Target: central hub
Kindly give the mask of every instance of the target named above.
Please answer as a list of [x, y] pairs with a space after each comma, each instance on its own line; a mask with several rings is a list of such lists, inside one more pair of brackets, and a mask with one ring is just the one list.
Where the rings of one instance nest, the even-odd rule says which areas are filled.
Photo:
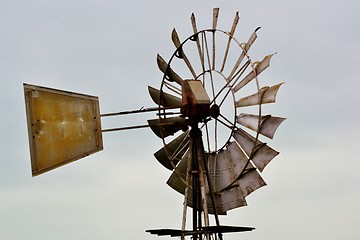
[[[182, 101], [181, 114], [185, 117], [195, 120], [200, 121], [205, 119], [209, 117], [209, 116], [213, 116], [212, 112], [214, 111], [213, 107], [210, 107], [210, 100], [202, 83], [200, 80], [186, 80], [182, 82]], [[219, 112], [219, 108], [217, 106], [217, 112]]]

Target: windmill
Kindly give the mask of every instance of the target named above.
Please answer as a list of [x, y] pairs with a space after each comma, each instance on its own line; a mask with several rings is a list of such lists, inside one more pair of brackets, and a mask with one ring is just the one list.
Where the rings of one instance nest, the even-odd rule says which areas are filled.
[[[258, 77], [268, 67], [273, 54], [266, 55], [261, 61], [253, 61], [248, 52], [257, 37], [258, 27], [245, 43], [240, 43], [234, 36], [239, 19], [237, 12], [229, 32], [217, 28], [219, 9], [214, 7], [212, 27], [198, 31], [195, 15], [191, 14], [192, 35], [181, 41], [176, 30], [172, 31], [171, 37], [176, 49], [167, 62], [158, 54], [157, 59], [158, 67], [163, 73], [160, 89], [148, 86], [150, 95], [157, 107], [114, 113], [100, 114], [98, 97], [24, 84], [32, 169], [34, 176], [102, 150], [102, 133], [107, 132], [149, 127], [163, 143], [163, 147], [154, 154], [155, 158], [166, 168], [171, 171], [167, 184], [172, 188], [184, 196], [183, 215], [181, 229], [154, 229], [146, 231], [152, 234], [182, 237], [190, 236], [194, 239], [223, 239], [223, 233], [249, 231], [255, 229], [251, 227], [227, 226], [221, 225], [218, 215], [224, 215], [230, 210], [247, 205], [246, 196], [266, 184], [260, 175], [268, 163], [280, 153], [267, 145], [261, 138], [272, 139], [278, 127], [285, 119], [266, 114], [263, 105], [275, 102], [277, 93], [282, 83], [272, 86], [261, 87]], [[157, 116], [144, 125], [105, 129], [101, 129], [101, 118], [111, 116], [141, 113], [155, 111]], [[186, 230], [188, 208], [192, 208], [192, 230]], [[213, 225], [209, 218], [214, 215]]]

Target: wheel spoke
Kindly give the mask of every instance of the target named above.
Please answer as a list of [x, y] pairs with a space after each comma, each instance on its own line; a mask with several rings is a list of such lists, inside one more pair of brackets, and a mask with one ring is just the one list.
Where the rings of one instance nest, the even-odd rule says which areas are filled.
[[217, 150], [218, 148], [217, 144], [218, 140], [217, 137], [218, 139], [218, 121], [219, 120], [215, 119], [214, 135], [214, 149]]
[[[209, 68], [210, 68], [210, 58], [208, 45], [206, 35], [207, 34], [203, 34], [203, 40], [205, 45], [207, 56]], [[213, 99], [215, 99], [215, 89], [213, 79], [212, 71], [209, 71], [210, 77], [211, 90]], [[214, 103], [216, 103], [215, 100]]]
[[[205, 125], [206, 139], [207, 139], [206, 143], [207, 142], [208, 153], [212, 152], [211, 151], [210, 144], [210, 140], [209, 131], [207, 123], [203, 124]], [[200, 128], [201, 129], [203, 126]]]
[[164, 86], [168, 89], [174, 93], [175, 93], [180, 96], [182, 96], [182, 90], [176, 86], [175, 86], [172, 84], [168, 82], [165, 82], [164, 80]]
[[[238, 74], [241, 74], [236, 78], [237, 79], [233, 78], [228, 81], [227, 82], [218, 92], [214, 98], [213, 99], [211, 103], [212, 104], [216, 104], [216, 100], [225, 89], [228, 88], [226, 95], [225, 93], [226, 97], [228, 94], [232, 89], [232, 88], [236, 83], [240, 77], [244, 72], [246, 70], [250, 63], [250, 61], [247, 61], [239, 70], [238, 72], [235, 76]], [[221, 72], [217, 72], [220, 74], [225, 78], [223, 74]], [[234, 83], [233, 81], [235, 79]]]
[[235, 74], [230, 80], [231, 82], [234, 78], [235, 79], [234, 83], [232, 85], [234, 86], [235, 84], [244, 73], [245, 72], [247, 68], [250, 64], [251, 63], [249, 59]]
[[225, 121], [231, 125], [234, 125], [234, 123], [228, 119], [228, 118], [221, 114], [218, 116], [222, 117]]
[[[218, 92], [221, 93], [225, 90], [227, 86], [229, 86], [227, 91], [224, 96], [219, 105], [220, 108], [224, 102], [231, 91], [233, 86], [234, 86], [239, 79], [250, 64], [250, 61], [247, 61], [239, 70], [234, 76], [234, 77], [238, 76], [235, 80], [234, 82], [231, 81], [235, 79], [233, 78]], [[221, 95], [217, 95], [218, 98]]]
[[[226, 122], [225, 122], [222, 120], [218, 118], [217, 121], [223, 125], [224, 126], [231, 130], [235, 129], [234, 128], [234, 124], [230, 122], [227, 118], [221, 115], [220, 115]], [[225, 123], [228, 122], [230, 124]]]
[[218, 105], [221, 109], [221, 107], [222, 105], [228, 96], [231, 90], [231, 89], [230, 87], [224, 96], [221, 101]]

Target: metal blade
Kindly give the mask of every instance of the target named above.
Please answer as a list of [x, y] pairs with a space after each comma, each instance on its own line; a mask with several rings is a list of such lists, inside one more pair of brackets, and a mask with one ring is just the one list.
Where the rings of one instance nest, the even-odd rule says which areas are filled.
[[239, 12], [236, 12], [236, 13], [231, 30], [230, 31], [228, 34], [229, 34], [229, 36], [226, 49], [225, 52], [223, 61], [222, 66], [220, 72], [222, 72], [226, 63], [226, 61], [228, 54], [230, 46], [230, 43], [233, 36], [235, 32], [239, 19]]
[[196, 41], [198, 52], [202, 68], [203, 72], [205, 72], [204, 60], [203, 51], [200, 45], [200, 39], [199, 41], [198, 31], [196, 23], [195, 15], [192, 12], [191, 18], [191, 22], [194, 34], [194, 37]]
[[152, 99], [155, 103], [164, 107], [179, 107], [179, 109], [182, 105], [182, 99], [180, 98], [164, 92], [162, 92], [154, 87], [148, 86], [148, 90], [150, 95]]
[[239, 12], [236, 12], [235, 17], [233, 21], [233, 24], [231, 29], [229, 33], [230, 36], [232, 37], [234, 35], [237, 25], [239, 21]]
[[271, 57], [275, 54], [271, 54], [269, 55], [268, 55], [260, 62], [255, 66], [253, 71], [252, 71], [237, 84], [234, 88], [234, 92], [236, 92], [240, 89], [247, 84], [256, 77], [269, 66], [270, 61]]
[[253, 94], [242, 98], [237, 101], [236, 102], [236, 107], [242, 107], [258, 105], [263, 104], [274, 103], [276, 100], [276, 96], [278, 91], [280, 87], [283, 83], [282, 83], [269, 87], [264, 87], [260, 89], [258, 93]]
[[261, 187], [266, 186], [266, 182], [265, 182], [257, 171], [258, 170], [254, 169], [249, 171], [240, 177], [240, 178], [237, 182], [239, 185], [243, 195], [245, 197], [247, 196], [256, 190]]
[[177, 49], [177, 57], [178, 57], [184, 60], [185, 63], [189, 69], [192, 74], [195, 80], [196, 78], [196, 74], [190, 62], [184, 52], [182, 48], [181, 43], [179, 37], [175, 28], [174, 28], [172, 32], [172, 40], [174, 44]]
[[219, 8], [213, 8], [213, 20], [212, 29], [216, 29], [217, 25], [218, 18], [219, 12]]
[[[208, 211], [210, 214], [214, 214], [216, 209], [217, 214], [221, 215], [225, 215], [226, 211], [243, 206], [247, 205], [243, 192], [240, 186], [235, 179], [235, 184], [221, 191], [217, 191], [213, 194], [215, 203], [215, 207], [213, 206], [208, 185], [207, 180], [205, 180], [206, 195], [208, 204]], [[184, 156], [177, 166], [175, 172], [174, 170], [172, 174], [168, 180], [167, 183], [171, 188], [184, 195], [186, 187], [186, 174], [187, 162], [190, 157], [190, 152], [188, 151]], [[187, 202], [187, 206], [191, 207], [193, 206], [192, 197], [192, 191], [190, 190]], [[206, 154], [206, 156], [210, 162], [214, 162], [216, 153], [212, 154]], [[188, 187], [191, 189], [191, 186]]]
[[152, 130], [158, 137], [163, 138], [172, 135], [181, 130], [187, 130], [188, 125], [190, 124], [189, 120], [186, 119], [181, 117], [168, 117], [170, 118], [152, 119], [148, 120], [149, 125]]
[[[169, 179], [168, 178], [167, 184], [176, 191], [182, 194], [183, 195], [185, 194], [186, 186], [186, 181], [180, 177], [178, 175], [176, 172], [173, 172]], [[190, 192], [191, 194], [191, 191]]]
[[262, 143], [259, 139], [256, 143], [256, 139], [252, 136], [243, 130], [239, 128], [233, 135], [235, 139], [240, 146], [243, 150], [249, 157], [259, 170], [260, 171], [262, 172], [265, 167], [273, 158], [279, 154], [280, 153], [270, 147], [265, 143]]
[[183, 156], [188, 148], [189, 141], [188, 137], [189, 131], [186, 131], [159, 150], [154, 154], [155, 158], [166, 168], [170, 170], [173, 170], [173, 166], [176, 166], [177, 164]]
[[167, 75], [169, 81], [178, 83], [180, 85], [183, 80], [176, 72], [175, 73], [169, 65], [168, 67], [168, 64], [158, 53], [157, 58], [157, 62], [159, 69], [165, 74], [166, 72], [166, 77]]
[[272, 139], [278, 127], [286, 118], [276, 117], [272, 117], [271, 115], [261, 116], [241, 113], [237, 118], [237, 122], [243, 126], [244, 126], [256, 132], [258, 132], [264, 136], [268, 137]]
[[[215, 193], [214, 196], [217, 214], [222, 215], [226, 215], [226, 212], [232, 209], [239, 208], [237, 207], [247, 206], [247, 203], [240, 187], [241, 186], [235, 185], [230, 188], [224, 190], [220, 192]], [[209, 207], [209, 213], [214, 214], [214, 208], [212, 204], [209, 204], [208, 209]]]
[[212, 33], [212, 65], [212, 69], [215, 69], [216, 50], [216, 44], [215, 39], [216, 41], [215, 34], [215, 30], [217, 27], [218, 18], [219, 12], [219, 8], [213, 8], [213, 21], [212, 28], [214, 31]]
[[[175, 171], [173, 171], [170, 177], [167, 182], [168, 185], [175, 190], [180, 193], [184, 195], [185, 194], [185, 190], [187, 185], [186, 182], [187, 162], [190, 157], [191, 153], [191, 151], [187, 151], [177, 166]], [[191, 194], [191, 191], [189, 191], [189, 194]], [[192, 199], [192, 197], [189, 197], [189, 199]]]
[[247, 164], [248, 159], [237, 144], [236, 142], [231, 142], [226, 148], [226, 149], [219, 152], [216, 158], [214, 157], [210, 158], [209, 165], [210, 176], [212, 176], [212, 182], [215, 191], [220, 191], [228, 187], [238, 179], [240, 175], [244, 170]]
[[254, 43], [257, 37], [256, 31], [260, 29], [260, 27], [258, 27], [250, 37], [247, 43], [242, 45], [243, 49], [243, 50], [236, 63], [228, 78], [228, 80], [231, 80], [233, 77], [238, 68], [245, 56], [248, 51], [253, 43]]
[[[219, 153], [215, 153], [207, 154], [208, 161], [209, 177], [210, 175], [212, 185], [211, 188], [214, 193], [213, 193], [217, 213], [222, 215], [226, 214], [226, 211], [243, 206], [247, 205], [246, 201], [239, 186], [233, 184], [236, 183], [248, 160], [244, 154], [235, 142], [229, 144], [227, 149]], [[208, 200], [208, 204], [209, 212], [213, 214], [214, 212], [214, 207], [211, 202], [210, 193], [208, 188], [208, 184], [206, 184], [207, 188]]]
[[[208, 162], [210, 174], [211, 182], [214, 186], [209, 186], [207, 181], [206, 188], [206, 192], [208, 200], [208, 207], [209, 213], [214, 214], [216, 209], [217, 214], [224, 215], [226, 214], [226, 211], [239, 207], [246, 206], [246, 201], [239, 186], [237, 185], [232, 185], [225, 188], [219, 191], [214, 184], [214, 179], [216, 179], [218, 175], [222, 175], [225, 180], [226, 177], [224, 171], [231, 171], [231, 164], [222, 163], [224, 159], [221, 155], [219, 158], [219, 153], [206, 154]], [[231, 149], [236, 149], [236, 143], [234, 142], [228, 150], [223, 152], [228, 158], [224, 158], [228, 159], [239, 155], [229, 151]], [[215, 207], [213, 205], [211, 200], [211, 196], [209, 188], [211, 188], [213, 192]], [[240, 172], [239, 170], [243, 164], [235, 163], [240, 166], [233, 166], [236, 170], [234, 171]], [[223, 171], [214, 171], [214, 167], [220, 170], [225, 170]], [[233, 182], [238, 182], [235, 177]], [[236, 152], [239, 150], [231, 150]], [[234, 176], [238, 174], [233, 174]], [[239, 176], [236, 177], [239, 178]]]

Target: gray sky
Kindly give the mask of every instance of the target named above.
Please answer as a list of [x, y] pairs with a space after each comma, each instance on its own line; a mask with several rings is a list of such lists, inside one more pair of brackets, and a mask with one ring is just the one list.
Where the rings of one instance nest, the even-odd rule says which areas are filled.
[[[357, 156], [359, 105], [360, 48], [359, 15], [360, 3], [354, 0], [334, 1], [170, 1], [166, 0], [138, 1], [67, 1], [37, 1], [1, 0], [0, 5], [0, 64], [2, 125], [0, 172], [0, 238], [9, 240], [32, 239], [40, 240], [51, 239], [156, 239], [143, 231], [153, 228], [179, 228], [181, 223], [182, 197], [165, 184], [170, 173], [159, 164], [152, 155], [161, 147], [161, 141], [148, 129], [104, 134], [104, 151], [32, 179], [31, 173], [22, 82], [99, 96], [102, 113], [154, 106], [147, 92], [147, 85], [159, 87], [162, 76], [156, 65], [157, 52], [167, 60], [174, 50], [170, 37], [171, 30], [175, 27], [183, 39], [191, 34], [190, 14], [194, 11], [200, 28], [211, 28], [212, 7], [220, 7], [219, 28], [229, 31], [236, 11], [240, 11], [240, 21], [235, 37], [244, 42], [256, 27], [262, 26], [253, 49], [259, 57], [275, 52], [270, 68], [260, 77], [260, 81], [285, 82], [278, 94], [277, 102], [272, 108], [273, 114], [289, 118], [280, 126], [274, 139], [269, 145], [281, 152], [261, 174], [268, 184], [247, 198], [249, 206], [231, 211], [228, 216], [221, 219], [224, 224], [256, 227], [254, 232], [225, 235], [225, 239], [238, 239], [242, 237], [249, 240], [272, 239], [359, 239], [358, 225], [360, 221], [359, 160]], [[130, 125], [133, 119], [119, 118], [103, 121], [103, 127]], [[143, 124], [154, 115], [144, 115], [136, 119], [136, 123]]]

